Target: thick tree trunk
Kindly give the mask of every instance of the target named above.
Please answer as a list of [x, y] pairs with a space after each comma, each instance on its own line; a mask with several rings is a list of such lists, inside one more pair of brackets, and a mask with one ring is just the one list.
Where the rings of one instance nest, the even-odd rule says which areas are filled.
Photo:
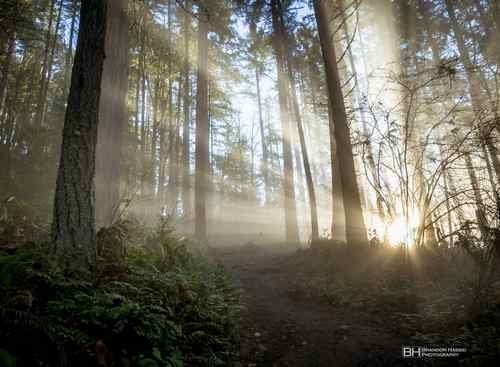
[[279, 10], [277, 0], [272, 0], [271, 4], [273, 28], [274, 32], [273, 39], [273, 47], [276, 54], [278, 81], [278, 89], [280, 109], [280, 117], [282, 129], [283, 163], [284, 178], [283, 182], [284, 186], [284, 201], [286, 241], [296, 242], [299, 240], [294, 183], [294, 177], [293, 158], [291, 142], [290, 121], [288, 106], [287, 78], [285, 66], [285, 53], [283, 40], [280, 36], [279, 27]]
[[208, 20], [204, 19], [200, 19], [198, 33], [198, 59], [197, 82], [196, 130], [196, 155], [195, 168], [196, 172], [195, 183], [195, 234], [196, 238], [202, 241], [207, 241], [207, 220], [206, 209], [207, 193], [209, 182], [209, 131], [208, 106]]
[[101, 89], [99, 116], [99, 124], [96, 157], [96, 222], [98, 227], [109, 226], [115, 221], [119, 207], [119, 194], [121, 174], [121, 153], [123, 137], [127, 121], [127, 110], [126, 101], [128, 86], [128, 37], [127, 0], [108, 0], [106, 39], [106, 58], [104, 62]]
[[323, 0], [314, 0], [315, 13], [316, 17], [325, 67], [329, 99], [331, 105], [333, 121], [336, 127], [330, 126], [330, 128], [334, 130], [333, 134], [336, 140], [340, 174], [342, 182], [345, 215], [346, 221], [346, 239], [349, 244], [367, 244], [368, 240], [364, 221], [354, 163], [353, 154], [348, 124], [336, 60], [336, 56], [332, 41], [331, 42], [326, 12], [328, 4]]
[[61, 154], [56, 186], [52, 231], [53, 250], [57, 263], [66, 271], [72, 273], [89, 274], [96, 265], [96, 239], [94, 206], [95, 202], [94, 191], [95, 153], [97, 141], [101, 80], [105, 51], [106, 9], [107, 0], [82, 0], [79, 36], [72, 73], [71, 85], [68, 100], [63, 131]]

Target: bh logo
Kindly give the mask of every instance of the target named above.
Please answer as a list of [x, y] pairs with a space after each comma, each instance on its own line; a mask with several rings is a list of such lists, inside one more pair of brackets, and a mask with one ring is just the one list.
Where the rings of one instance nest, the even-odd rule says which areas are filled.
[[403, 352], [403, 357], [406, 358], [410, 358], [421, 357], [421, 354], [420, 347], [404, 347], [402, 348]]

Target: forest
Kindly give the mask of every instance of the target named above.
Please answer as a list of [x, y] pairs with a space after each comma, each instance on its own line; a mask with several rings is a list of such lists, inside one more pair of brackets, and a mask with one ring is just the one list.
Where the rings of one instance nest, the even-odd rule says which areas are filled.
[[500, 358], [500, 0], [0, 0], [0, 367], [65, 366], [146, 367], [221, 366], [245, 367], [356, 366], [497, 366]]

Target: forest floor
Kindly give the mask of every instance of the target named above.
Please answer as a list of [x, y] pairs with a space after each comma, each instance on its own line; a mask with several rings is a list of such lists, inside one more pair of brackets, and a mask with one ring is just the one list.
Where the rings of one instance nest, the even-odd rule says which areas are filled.
[[239, 248], [215, 249], [214, 254], [216, 260], [227, 268], [243, 291], [243, 301], [247, 308], [244, 316], [240, 333], [240, 362], [236, 365], [244, 367], [268, 366], [272, 367], [329, 366], [385, 366], [402, 364], [400, 357], [404, 340], [388, 327], [382, 318], [376, 318], [372, 315], [346, 306], [342, 307], [325, 304], [306, 295], [297, 285], [301, 269], [288, 266], [289, 259], [294, 256], [294, 251], [274, 248], [264, 248], [254, 245], [247, 245]]

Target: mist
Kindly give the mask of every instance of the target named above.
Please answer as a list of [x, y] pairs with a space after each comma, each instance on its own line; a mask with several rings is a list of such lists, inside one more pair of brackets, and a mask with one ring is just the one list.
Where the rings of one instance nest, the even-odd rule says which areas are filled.
[[500, 287], [500, 172], [499, 136], [500, 0], [52, 0], [4, 0], [0, 2], [0, 312], [0, 366], [161, 366], [400, 366], [417, 357], [437, 365], [487, 366], [498, 362]]

